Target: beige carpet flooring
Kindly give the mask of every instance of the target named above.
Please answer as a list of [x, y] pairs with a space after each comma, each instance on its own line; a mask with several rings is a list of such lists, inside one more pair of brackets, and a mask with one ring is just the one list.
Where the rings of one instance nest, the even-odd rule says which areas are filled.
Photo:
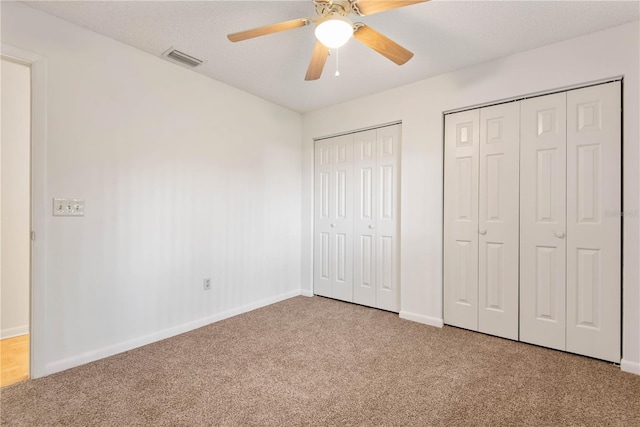
[[204, 327], [197, 330], [48, 377], [10, 386], [0, 391], [1, 426], [143, 426], [292, 425], [485, 426], [517, 425], [538, 426], [640, 426], [640, 376], [629, 374], [608, 363], [449, 327], [439, 329], [399, 319], [395, 314], [322, 298], [298, 297]]

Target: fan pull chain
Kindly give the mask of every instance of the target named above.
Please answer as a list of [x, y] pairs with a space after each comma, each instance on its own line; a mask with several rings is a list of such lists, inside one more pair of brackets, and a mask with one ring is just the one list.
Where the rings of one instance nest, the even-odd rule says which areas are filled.
[[335, 49], [336, 53], [336, 69], [335, 76], [338, 77], [340, 76], [339, 67], [339, 49], [337, 48]]

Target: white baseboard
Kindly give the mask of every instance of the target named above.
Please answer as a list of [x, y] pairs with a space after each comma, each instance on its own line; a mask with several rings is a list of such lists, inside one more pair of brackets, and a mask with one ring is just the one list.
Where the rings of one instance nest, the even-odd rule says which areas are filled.
[[45, 375], [49, 375], [130, 350], [202, 327], [222, 320], [301, 295], [301, 290], [296, 290], [251, 303], [220, 313], [156, 332], [147, 335], [97, 349], [57, 361], [47, 363]]
[[418, 314], [405, 311], [400, 311], [399, 316], [400, 318], [420, 323], [441, 328], [444, 326], [443, 319]]
[[14, 337], [22, 335], [29, 334], [29, 326], [27, 325], [23, 325], [25, 326], [21, 326], [10, 328], [8, 328], [0, 330], [0, 339], [5, 339]]
[[640, 375], [640, 363], [636, 362], [633, 362], [622, 359], [620, 365], [621, 370], [625, 372], [634, 373], [632, 374]]
[[308, 290], [301, 289], [300, 291], [300, 295], [308, 297], [313, 297], [314, 295], [312, 291]]

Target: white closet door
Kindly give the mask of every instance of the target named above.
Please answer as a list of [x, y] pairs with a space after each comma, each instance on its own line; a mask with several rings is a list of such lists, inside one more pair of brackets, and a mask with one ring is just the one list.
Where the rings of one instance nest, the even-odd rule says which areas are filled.
[[565, 322], [566, 204], [566, 92], [521, 101], [520, 222], [520, 340], [526, 342], [561, 350], [565, 350]]
[[331, 226], [334, 237], [333, 243], [334, 253], [333, 259], [334, 269], [333, 298], [353, 302], [353, 296], [353, 135], [345, 135], [335, 138], [334, 152], [335, 164], [333, 174], [334, 201], [332, 214], [333, 220]]
[[621, 108], [620, 81], [567, 92], [567, 99], [567, 272], [567, 351], [573, 352], [615, 362], [620, 362], [620, 311], [621, 209]]
[[376, 307], [390, 311], [399, 312], [400, 307], [399, 244], [399, 175], [400, 129], [400, 124], [377, 129], [377, 149], [376, 176], [377, 182], [375, 199], [377, 204], [375, 229], [376, 243], [376, 266], [377, 278]]
[[513, 102], [480, 109], [479, 182], [479, 232], [478, 319], [478, 331], [514, 340], [518, 340], [519, 224], [519, 136], [520, 106], [518, 102]]
[[315, 243], [314, 266], [314, 290], [316, 294], [353, 302], [353, 175], [353, 135], [346, 135], [316, 142], [315, 197]]
[[479, 109], [447, 115], [445, 119], [445, 147], [444, 234], [444, 319], [447, 324], [474, 330], [478, 330], [478, 173], [479, 151]]
[[331, 260], [333, 255], [332, 246], [333, 235], [332, 220], [332, 188], [331, 184], [333, 173], [333, 139], [326, 139], [315, 142], [314, 189], [314, 293], [322, 296], [331, 297], [333, 293], [333, 266]]
[[376, 164], [377, 150], [376, 130], [371, 130], [358, 133], [354, 135], [354, 193], [355, 198], [354, 209], [354, 302], [372, 307], [376, 306], [376, 291], [377, 287], [376, 272], [376, 239], [377, 199], [378, 193], [375, 189], [377, 181], [377, 169]]

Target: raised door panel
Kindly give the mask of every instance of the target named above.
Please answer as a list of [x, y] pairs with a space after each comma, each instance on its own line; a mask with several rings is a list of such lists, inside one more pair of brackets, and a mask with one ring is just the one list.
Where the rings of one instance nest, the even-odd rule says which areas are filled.
[[567, 325], [567, 351], [573, 352], [618, 363], [620, 359], [621, 217], [617, 213], [621, 211], [621, 96], [620, 81], [567, 92], [567, 99]]
[[560, 93], [521, 101], [520, 192], [520, 340], [531, 343], [561, 350], [565, 349], [565, 311], [566, 210], [566, 93]]
[[444, 233], [444, 322], [448, 324], [473, 330], [478, 330], [478, 177], [479, 155], [479, 126], [480, 116], [479, 109], [446, 115], [445, 120]]
[[330, 268], [331, 264], [331, 259], [330, 259], [332, 251], [330, 249], [330, 234], [326, 232], [319, 232], [318, 235], [318, 252], [317, 250], [318, 262], [319, 262], [317, 270], [318, 278], [322, 280], [329, 281], [331, 280], [331, 272]]
[[376, 239], [376, 275], [377, 279], [375, 307], [395, 312], [400, 312], [400, 250], [399, 239], [400, 235], [399, 194], [399, 186], [400, 125], [393, 125], [376, 130], [377, 151], [376, 168], [376, 174], [377, 184], [375, 189], [376, 211], [375, 233]]
[[375, 228], [377, 212], [377, 170], [376, 166], [377, 150], [376, 130], [371, 130], [354, 134], [354, 283], [354, 302], [373, 307], [376, 303], [377, 276], [376, 271], [376, 232]]
[[519, 134], [520, 106], [519, 101], [480, 109], [480, 118], [478, 224], [479, 241], [478, 290], [479, 294], [478, 311], [478, 330], [482, 332], [516, 340], [518, 339], [518, 298], [519, 202]]

